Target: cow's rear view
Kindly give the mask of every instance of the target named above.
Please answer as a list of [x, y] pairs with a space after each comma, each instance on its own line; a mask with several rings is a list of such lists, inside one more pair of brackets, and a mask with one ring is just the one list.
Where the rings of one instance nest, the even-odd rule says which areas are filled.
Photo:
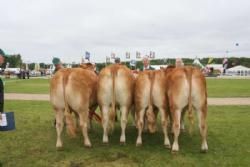
[[200, 132], [202, 139], [201, 150], [205, 152], [208, 150], [207, 142], [206, 138], [207, 134], [207, 126], [206, 122], [207, 110], [207, 97], [206, 82], [205, 78], [201, 72], [198, 68], [190, 67], [183, 67], [179, 68], [170, 69], [166, 74], [167, 78], [167, 95], [171, 114], [173, 121], [172, 129], [174, 133], [174, 141], [172, 147], [172, 151], [178, 151], [179, 149], [178, 138], [182, 124], [182, 116], [186, 109], [188, 109], [188, 114], [191, 121], [192, 121], [192, 109], [194, 109], [197, 113]]
[[71, 117], [70, 112], [75, 112], [79, 117], [79, 122], [84, 138], [84, 145], [90, 148], [91, 144], [88, 135], [87, 131], [88, 125], [88, 118], [89, 110], [97, 105], [96, 95], [97, 77], [93, 71], [85, 69], [79, 68], [72, 69], [63, 69], [57, 72], [51, 80], [50, 87], [50, 100], [54, 110], [55, 111], [56, 121], [57, 138], [56, 147], [60, 148], [62, 145], [61, 134], [63, 129], [64, 123], [64, 115], [66, 122], [68, 131], [73, 135], [75, 135], [75, 128]]
[[116, 108], [119, 108], [121, 112], [121, 127], [122, 131], [120, 139], [121, 144], [126, 142], [125, 134], [125, 130], [127, 122], [128, 117], [128, 113], [132, 105], [133, 99], [133, 91], [134, 79], [132, 71], [125, 66], [117, 64], [111, 65], [101, 70], [99, 75], [98, 88], [98, 103], [100, 107], [102, 113], [103, 135], [103, 143], [108, 143], [108, 128], [110, 124], [113, 129], [113, 123], [115, 118], [116, 112]]

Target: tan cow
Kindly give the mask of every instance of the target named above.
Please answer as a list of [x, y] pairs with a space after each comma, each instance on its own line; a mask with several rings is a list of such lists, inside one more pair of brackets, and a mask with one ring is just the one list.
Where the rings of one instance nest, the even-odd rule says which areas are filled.
[[164, 135], [164, 144], [165, 146], [170, 148], [170, 144], [167, 131], [167, 124], [168, 116], [166, 111], [167, 109], [167, 100], [165, 92], [166, 87], [165, 84], [165, 74], [164, 70], [160, 70], [154, 71], [149, 70], [147, 71], [140, 72], [136, 79], [135, 88], [135, 97], [136, 117], [137, 121], [138, 135], [136, 143], [137, 146], [142, 144], [142, 140], [141, 136], [143, 127], [145, 122], [144, 123], [144, 118], [146, 118], [148, 128], [151, 133], [155, 132], [156, 129], [157, 113], [159, 111], [161, 115], [161, 119], [162, 127]]
[[198, 68], [190, 67], [179, 67], [181, 68], [167, 69], [166, 72], [166, 80], [167, 94], [170, 111], [173, 120], [172, 129], [174, 133], [174, 141], [172, 147], [172, 151], [179, 151], [178, 137], [180, 132], [181, 124], [181, 115], [185, 112], [185, 108], [188, 108], [189, 117], [192, 122], [192, 107], [196, 110], [198, 117], [200, 132], [202, 138], [201, 151], [206, 152], [208, 150], [207, 139], [206, 141], [207, 131], [206, 117], [207, 115], [207, 97], [206, 82], [205, 78], [201, 72]]
[[89, 110], [93, 110], [97, 105], [96, 89], [97, 83], [97, 76], [93, 71], [88, 69], [93, 69], [89, 65], [82, 67], [87, 69], [78, 68], [66, 69], [62, 69], [55, 74], [51, 80], [50, 85], [50, 101], [52, 105], [55, 112], [56, 119], [56, 123], [57, 137], [56, 147], [59, 148], [63, 146], [61, 138], [61, 134], [63, 129], [64, 123], [64, 115], [67, 125], [67, 129], [74, 137], [75, 133], [75, 128], [71, 116], [70, 112], [72, 111], [76, 113], [79, 117], [79, 122], [84, 138], [84, 145], [91, 148], [91, 143], [89, 139], [87, 131], [88, 131], [88, 120]]
[[[111, 121], [111, 127], [113, 130], [113, 125], [116, 113], [116, 107], [120, 108], [121, 114], [121, 130], [122, 130], [120, 138], [120, 142], [123, 143], [126, 141], [125, 132], [128, 116], [128, 114], [133, 102], [133, 96], [134, 78], [131, 70], [126, 67], [126, 66], [118, 64], [113, 64], [101, 70], [99, 75], [98, 88], [98, 94], [97, 92], [98, 99], [98, 103], [100, 107], [102, 114], [103, 136], [103, 143], [108, 143], [108, 135], [109, 121]], [[111, 110], [109, 110], [111, 106]]]

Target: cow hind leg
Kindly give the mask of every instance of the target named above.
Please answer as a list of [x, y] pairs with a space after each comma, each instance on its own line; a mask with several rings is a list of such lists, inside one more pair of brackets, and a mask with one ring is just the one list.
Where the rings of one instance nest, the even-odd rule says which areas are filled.
[[122, 106], [124, 107], [121, 107], [121, 130], [120, 143], [125, 143], [126, 141], [126, 137], [125, 132], [127, 123], [128, 115], [128, 108], [126, 106]]
[[89, 147], [91, 147], [91, 143], [88, 136], [88, 116], [89, 112], [88, 109], [84, 109], [86, 110], [81, 110], [79, 113], [80, 128], [81, 127], [84, 138], [84, 146]]
[[187, 110], [187, 108], [184, 108], [181, 114], [181, 119], [180, 128], [183, 133], [185, 130], [185, 125], [184, 121], [185, 117], [185, 114]]
[[101, 107], [102, 111], [102, 118], [103, 134], [103, 143], [105, 143], [105, 144], [109, 142], [108, 138], [108, 134], [109, 118], [109, 106], [103, 106]]
[[178, 136], [179, 138], [180, 130], [180, 123], [181, 111], [183, 111], [179, 109], [177, 110], [172, 110], [174, 111], [173, 116], [173, 126], [172, 126], [174, 134], [174, 141], [172, 147], [172, 151], [175, 152], [179, 151]]
[[207, 126], [206, 121], [207, 107], [203, 107], [203, 109], [201, 110], [197, 110], [197, 113], [199, 125], [200, 134], [202, 139], [201, 150], [201, 152], [207, 152], [208, 148], [206, 137], [207, 137]]
[[167, 120], [168, 119], [167, 114], [164, 109], [159, 109], [159, 110], [161, 114], [161, 118], [162, 128], [164, 136], [164, 145], [166, 148], [170, 148], [170, 142], [168, 137], [167, 126], [168, 125]]
[[55, 110], [56, 124], [57, 137], [56, 146], [58, 148], [62, 148], [63, 144], [61, 139], [61, 135], [64, 125], [64, 120], [63, 122], [64, 116], [64, 110], [54, 109]]
[[138, 114], [137, 112], [137, 122], [138, 136], [136, 142], [136, 146], [138, 146], [142, 145], [142, 137], [141, 137], [144, 124], [145, 109], [141, 109], [141, 111], [140, 109]]

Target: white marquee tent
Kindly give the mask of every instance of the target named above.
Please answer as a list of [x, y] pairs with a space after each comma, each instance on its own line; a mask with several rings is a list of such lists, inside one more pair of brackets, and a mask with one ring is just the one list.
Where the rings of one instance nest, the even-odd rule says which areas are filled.
[[228, 75], [241, 76], [250, 76], [250, 68], [244, 67], [246, 66], [239, 65], [234, 67], [233, 67], [226, 70], [226, 74]]
[[158, 70], [162, 68], [165, 68], [169, 65], [152, 65], [150, 66], [156, 70]]

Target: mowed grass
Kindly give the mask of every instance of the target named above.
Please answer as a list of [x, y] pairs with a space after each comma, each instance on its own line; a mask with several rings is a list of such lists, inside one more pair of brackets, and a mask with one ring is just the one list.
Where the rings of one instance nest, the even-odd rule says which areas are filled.
[[209, 107], [208, 122], [209, 129], [208, 132], [208, 139], [209, 151], [205, 154], [200, 153], [200, 136], [197, 128], [194, 128], [194, 132], [191, 136], [186, 132], [182, 133], [179, 140], [180, 146], [180, 152], [176, 154], [171, 154], [170, 150], [163, 147], [163, 136], [160, 130], [160, 125], [156, 134], [143, 133], [143, 146], [139, 147], [135, 146], [137, 131], [129, 122], [126, 133], [127, 137], [127, 141], [126, 145], [119, 145], [120, 129], [119, 123], [116, 123], [116, 128], [111, 136], [109, 145], [102, 145], [102, 127], [95, 122], [93, 130], [89, 133], [93, 148], [87, 148], [83, 147], [83, 137], [79, 133], [77, 138], [71, 139], [64, 131], [63, 135], [64, 147], [63, 151], [57, 151], [55, 147], [56, 137], [56, 131], [53, 125], [54, 115], [48, 102], [20, 101], [6, 101], [6, 111], [15, 111], [16, 130], [7, 132], [0, 132], [0, 163], [3, 166], [27, 167], [32, 166], [40, 167], [49, 166], [72, 167], [95, 166], [150, 166], [243, 166], [249, 166], [250, 160], [250, 135], [249, 131], [250, 127], [250, 115], [249, 106], [217, 106]]
[[250, 97], [250, 79], [207, 79], [207, 84], [208, 96], [211, 97]]
[[40, 94], [48, 94], [49, 92], [49, 79], [6, 79], [4, 80], [5, 86], [5, 93], [23, 93]]
[[[250, 79], [207, 79], [207, 84], [208, 96], [211, 97], [250, 97]], [[36, 94], [34, 93], [48, 94], [49, 92], [49, 79], [36, 79], [24, 80], [13, 79], [9, 80], [5, 80], [5, 92], [8, 93], [29, 93]]]

